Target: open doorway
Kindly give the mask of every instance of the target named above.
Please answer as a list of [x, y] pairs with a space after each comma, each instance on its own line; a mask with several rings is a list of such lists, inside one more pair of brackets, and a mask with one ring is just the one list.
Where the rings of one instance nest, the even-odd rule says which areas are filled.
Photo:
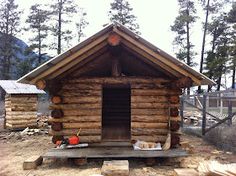
[[131, 117], [130, 113], [131, 107], [130, 109], [131, 95], [131, 91], [130, 87], [122, 87], [118, 86], [120, 87], [104, 87], [103, 90], [103, 97], [102, 118], [102, 137], [103, 141], [126, 141], [130, 140], [130, 133]]

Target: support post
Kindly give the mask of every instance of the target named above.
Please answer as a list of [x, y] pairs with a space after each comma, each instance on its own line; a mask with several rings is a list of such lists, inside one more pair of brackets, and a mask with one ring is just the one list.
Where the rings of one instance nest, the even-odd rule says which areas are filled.
[[206, 129], [206, 96], [204, 93], [203, 98], [203, 102], [202, 107], [203, 105], [202, 112], [202, 135], [205, 135]]
[[228, 125], [231, 126], [232, 124], [232, 102], [230, 99], [228, 102], [228, 118], [229, 116]]
[[184, 121], [184, 111], [183, 113], [184, 109], [184, 96], [181, 96], [180, 101], [181, 101], [180, 104], [180, 109], [181, 123], [181, 127], [183, 127]]

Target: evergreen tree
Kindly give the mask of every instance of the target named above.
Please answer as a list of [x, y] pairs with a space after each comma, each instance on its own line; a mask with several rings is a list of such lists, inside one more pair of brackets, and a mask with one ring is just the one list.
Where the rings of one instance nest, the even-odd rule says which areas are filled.
[[[205, 48], [206, 38], [208, 27], [209, 16], [210, 14], [214, 14], [218, 12], [222, 7], [224, 3], [228, 2], [228, 0], [200, 0], [200, 1], [202, 4], [203, 9], [205, 12], [205, 19], [203, 29], [203, 34], [202, 43], [201, 52], [200, 67], [199, 72], [202, 73], [203, 71], [204, 65], [203, 67], [205, 53]], [[202, 92], [201, 87], [200, 85], [198, 88], [198, 91], [199, 93]]]
[[49, 13], [48, 11], [43, 9], [41, 5], [37, 4], [36, 4], [32, 6], [31, 5], [30, 11], [30, 15], [29, 15], [27, 20], [25, 22], [29, 24], [29, 27], [25, 29], [28, 30], [32, 33], [30, 34], [34, 34], [34, 37], [29, 39], [31, 43], [30, 47], [32, 50], [36, 50], [37, 54], [38, 54], [37, 63], [36, 65], [40, 65], [43, 61], [45, 59], [43, 51], [44, 48], [47, 48], [47, 45], [45, 41], [48, 35], [48, 29], [49, 29], [48, 25]]
[[[71, 18], [71, 15], [76, 13], [77, 11], [77, 6], [74, 2], [74, 0], [56, 0], [52, 1], [55, 2], [51, 5], [52, 13], [53, 17], [56, 22], [54, 26], [51, 28], [52, 34], [56, 37], [57, 37], [56, 47], [55, 47], [57, 50], [57, 54], [59, 54], [64, 50], [68, 48], [69, 41], [73, 38], [72, 35], [72, 31], [67, 28], [65, 28], [65, 25], [71, 23], [70, 16]], [[67, 42], [67, 46], [62, 46], [62, 41], [65, 41], [66, 44]]]
[[86, 17], [87, 13], [83, 11], [85, 10], [81, 8], [80, 7], [77, 14], [79, 18], [78, 21], [80, 22], [76, 23], [77, 30], [78, 42], [80, 42], [81, 38], [85, 36], [84, 32], [83, 34], [83, 29], [89, 24], [86, 20]]
[[[190, 38], [191, 28], [192, 24], [196, 21], [196, 15], [195, 17], [196, 11], [196, 10], [194, 6], [194, 2], [190, 0], [178, 0], [179, 2], [180, 9], [179, 10], [179, 14], [176, 18], [174, 23], [175, 24], [171, 26], [171, 30], [177, 33], [177, 35], [174, 40], [174, 45], [176, 45], [179, 51], [176, 54], [177, 58], [187, 63], [187, 65], [192, 66], [194, 65], [193, 60], [193, 58], [195, 54], [193, 51], [193, 45], [191, 42]], [[190, 89], [188, 89], [187, 94], [190, 94]]]
[[131, 14], [133, 9], [132, 7], [131, 9], [129, 2], [125, 0], [114, 0], [110, 5], [110, 9], [109, 14], [111, 23], [112, 22], [117, 22], [125, 26], [137, 34], [140, 34], [139, 30], [139, 26], [137, 22], [136, 23], [137, 18], [135, 15]]
[[230, 68], [232, 71], [232, 83], [231, 87], [235, 89], [236, 87], [235, 88], [236, 70], [236, 3], [235, 1], [232, 5], [232, 8], [228, 14], [227, 20], [230, 25], [230, 30], [231, 28], [230, 35], [230, 49], [229, 47], [230, 55]]
[[[228, 68], [227, 66], [228, 58], [229, 45], [228, 26], [226, 22], [226, 19], [224, 14], [223, 14], [213, 20], [212, 22], [208, 24], [208, 32], [212, 37], [211, 46], [212, 46], [210, 51], [208, 51], [208, 54], [206, 58], [205, 67], [206, 72], [205, 74], [210, 78], [214, 80], [217, 84], [217, 90], [220, 90], [222, 77], [227, 72]], [[209, 86], [207, 91], [211, 91], [211, 86]]]
[[0, 70], [2, 74], [1, 73], [0, 79], [11, 79], [12, 71], [11, 72], [11, 67], [17, 59], [17, 56], [14, 55], [14, 50], [18, 49], [14, 47], [14, 37], [19, 31], [19, 24], [21, 11], [18, 10], [18, 5], [16, 5], [14, 0], [3, 0], [1, 1], [0, 2], [0, 33], [1, 37], [0, 52]]

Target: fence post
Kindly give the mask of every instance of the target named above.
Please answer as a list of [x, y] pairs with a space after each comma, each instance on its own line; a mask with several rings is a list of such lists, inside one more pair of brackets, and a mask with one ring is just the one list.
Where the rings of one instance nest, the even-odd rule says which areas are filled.
[[207, 95], [203, 94], [203, 102], [202, 107], [203, 105], [202, 110], [202, 135], [205, 135], [206, 125], [206, 96]]
[[183, 114], [184, 108], [184, 96], [181, 96], [180, 99], [180, 109], [181, 123], [181, 127], [183, 127], [184, 119], [184, 112]]
[[228, 124], [229, 126], [232, 125], [232, 102], [230, 99], [228, 102], [228, 117], [230, 117], [228, 121]]

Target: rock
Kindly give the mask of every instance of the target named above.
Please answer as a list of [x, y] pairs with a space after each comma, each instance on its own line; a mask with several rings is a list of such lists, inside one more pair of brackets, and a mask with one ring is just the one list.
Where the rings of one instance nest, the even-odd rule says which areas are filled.
[[114, 160], [110, 161], [104, 161], [101, 171], [101, 174], [105, 176], [129, 176], [129, 164], [128, 160]]

